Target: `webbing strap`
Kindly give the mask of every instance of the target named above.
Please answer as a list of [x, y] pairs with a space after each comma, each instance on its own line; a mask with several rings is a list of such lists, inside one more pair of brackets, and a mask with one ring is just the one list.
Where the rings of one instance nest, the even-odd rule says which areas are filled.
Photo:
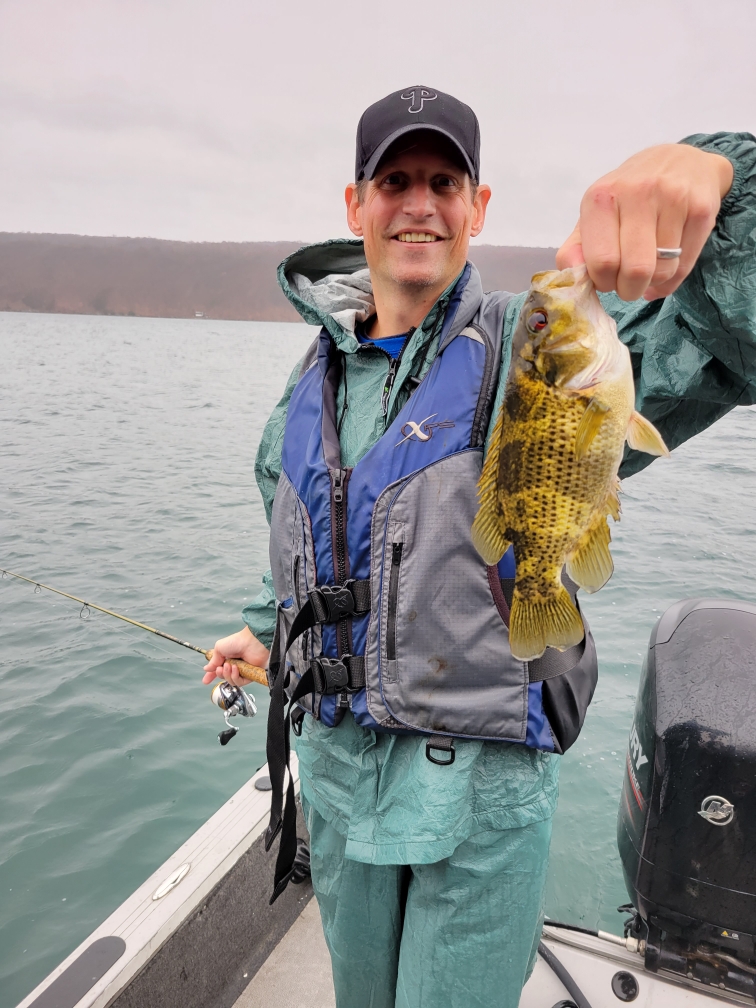
[[[324, 681], [323, 662], [340, 664], [347, 674], [346, 683], [338, 689], [334, 688], [331, 692], [356, 692], [365, 686], [365, 657], [345, 655], [340, 659], [313, 659], [297, 684], [286, 707], [289, 672], [279, 664], [269, 667], [272, 683], [268, 721], [266, 750], [271, 786], [271, 814], [265, 837], [265, 851], [269, 850], [280, 832], [281, 836], [274, 874], [274, 888], [269, 903], [273, 903], [282, 893], [290, 881], [296, 881], [298, 840], [296, 834], [296, 805], [294, 784], [290, 769], [290, 729], [292, 708], [300, 698], [310, 693], [319, 692], [318, 688]], [[284, 804], [284, 780], [288, 772], [288, 780]]]
[[[297, 852], [295, 788], [290, 768], [290, 754], [289, 713], [286, 709], [286, 696], [285, 689], [288, 679], [288, 672], [279, 665], [276, 669], [269, 669], [273, 679], [271, 692], [266, 751], [271, 783], [271, 814], [265, 837], [265, 850], [269, 851], [280, 831], [281, 837], [274, 875], [274, 890], [268, 903], [272, 904], [285, 889], [295, 870], [294, 864]], [[285, 804], [283, 804], [285, 774], [288, 778]]]

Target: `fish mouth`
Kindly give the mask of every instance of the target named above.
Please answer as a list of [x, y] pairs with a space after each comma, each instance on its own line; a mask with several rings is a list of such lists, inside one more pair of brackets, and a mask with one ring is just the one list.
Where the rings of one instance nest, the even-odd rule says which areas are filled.
[[430, 231], [414, 231], [404, 230], [392, 236], [392, 240], [395, 240], [406, 243], [431, 243], [445, 240], [440, 236]]

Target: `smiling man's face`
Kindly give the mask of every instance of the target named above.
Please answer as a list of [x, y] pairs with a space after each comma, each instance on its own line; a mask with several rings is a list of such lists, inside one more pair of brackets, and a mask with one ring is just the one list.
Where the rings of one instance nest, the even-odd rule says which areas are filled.
[[421, 134], [408, 147], [386, 157], [381, 163], [375, 177], [360, 188], [352, 182], [346, 190], [348, 224], [353, 233], [364, 238], [365, 254], [374, 284], [377, 280], [405, 287], [443, 290], [460, 273], [466, 261], [469, 239], [482, 231], [490, 189], [486, 186], [473, 187], [469, 176], [448, 153], [444, 143]]

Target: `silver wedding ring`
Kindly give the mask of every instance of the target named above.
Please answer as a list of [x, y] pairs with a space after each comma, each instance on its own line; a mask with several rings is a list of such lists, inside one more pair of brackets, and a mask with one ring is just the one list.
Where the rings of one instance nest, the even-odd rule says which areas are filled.
[[679, 258], [682, 254], [682, 248], [656, 248], [657, 258], [668, 260]]

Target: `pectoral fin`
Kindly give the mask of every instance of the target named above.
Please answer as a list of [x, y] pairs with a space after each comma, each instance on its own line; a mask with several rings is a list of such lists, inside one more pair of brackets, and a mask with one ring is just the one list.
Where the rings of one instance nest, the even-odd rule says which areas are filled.
[[627, 442], [631, 448], [656, 456], [669, 456], [670, 454], [660, 434], [650, 422], [638, 412], [634, 411], [630, 419], [626, 436]]
[[579, 423], [576, 434], [575, 447], [575, 457], [577, 461], [585, 456], [589, 449], [605, 418], [610, 411], [610, 407], [599, 402], [595, 399], [591, 399]]
[[584, 536], [573, 555], [568, 558], [566, 566], [569, 577], [588, 593], [597, 592], [609, 579], [613, 572], [613, 562], [609, 551], [610, 533], [606, 517], [602, 517]]

